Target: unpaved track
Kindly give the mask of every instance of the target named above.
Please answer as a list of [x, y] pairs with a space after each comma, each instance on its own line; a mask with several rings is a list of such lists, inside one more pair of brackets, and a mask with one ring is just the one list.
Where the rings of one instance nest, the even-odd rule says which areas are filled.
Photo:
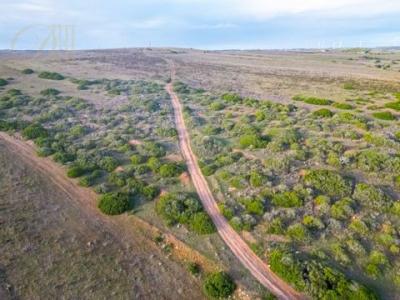
[[179, 139], [180, 148], [185, 160], [192, 180], [201, 201], [205, 209], [210, 216], [214, 223], [220, 236], [239, 260], [261, 284], [268, 289], [280, 299], [305, 299], [307, 298], [295, 290], [271, 271], [269, 267], [259, 258], [243, 240], [237, 232], [233, 230], [225, 218], [220, 213], [216, 202], [205, 178], [202, 174], [198, 164], [197, 159], [191, 148], [190, 139], [184, 121], [182, 107], [178, 97], [173, 90], [173, 83], [175, 75], [175, 69], [174, 64], [170, 61], [171, 69], [171, 82], [166, 85], [166, 90], [171, 97]]

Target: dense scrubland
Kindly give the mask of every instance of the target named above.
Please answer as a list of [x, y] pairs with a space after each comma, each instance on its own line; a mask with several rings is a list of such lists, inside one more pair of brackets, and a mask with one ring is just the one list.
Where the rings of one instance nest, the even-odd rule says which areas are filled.
[[219, 199], [220, 210], [236, 230], [250, 232], [252, 236], [251, 245], [259, 255], [269, 261], [271, 269], [298, 288], [316, 298], [335, 297], [350, 299], [373, 298], [385, 287], [396, 291], [400, 281], [399, 215], [400, 202], [398, 202], [400, 161], [398, 154], [399, 148], [398, 106], [400, 99], [396, 92], [356, 90], [347, 85], [342, 88], [353, 91], [354, 97], [339, 102], [313, 96], [295, 95], [291, 103], [281, 104], [262, 99], [247, 98], [231, 93], [216, 94], [193, 88], [181, 83], [176, 83], [175, 88], [185, 105], [185, 118], [191, 129], [192, 140], [202, 168]]
[[[30, 95], [17, 88], [5, 88], [2, 92], [0, 100], [1, 109], [0, 130], [13, 134], [20, 134], [24, 139], [33, 141], [37, 147], [37, 156], [50, 157], [56, 162], [65, 166], [67, 176], [77, 180], [82, 187], [92, 188], [98, 195], [98, 208], [106, 215], [118, 215], [128, 211], [133, 212], [142, 205], [159, 197], [156, 207], [156, 212], [168, 226], [182, 224], [195, 233], [201, 235], [215, 233], [215, 228], [209, 217], [204, 211], [197, 195], [181, 188], [181, 181], [178, 177], [186, 170], [185, 165], [181, 162], [169, 100], [162, 84], [153, 81], [95, 80], [86, 80], [70, 78], [55, 72], [38, 72], [38, 78], [51, 81], [68, 80], [75, 85], [77, 90], [89, 90], [94, 93], [104, 93], [112, 97], [123, 96], [129, 99], [126, 103], [111, 108], [97, 107], [85, 99], [69, 96], [62, 90], [54, 88], [45, 88], [36, 95]], [[204, 274], [204, 293], [213, 297], [228, 296], [235, 290], [235, 284], [226, 272]], [[194, 276], [202, 276], [203, 270], [194, 262], [187, 267]], [[21, 73], [27, 76], [36, 76], [35, 72], [23, 70]], [[11, 79], [3, 85], [13, 84]]]

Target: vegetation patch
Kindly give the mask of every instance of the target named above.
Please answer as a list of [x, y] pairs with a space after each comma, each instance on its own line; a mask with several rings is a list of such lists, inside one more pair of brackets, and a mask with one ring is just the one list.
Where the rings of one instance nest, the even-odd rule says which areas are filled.
[[377, 112], [372, 114], [374, 118], [387, 121], [391, 121], [396, 120], [396, 117], [390, 112], [384, 111], [386, 112]]
[[318, 118], [331, 118], [334, 114], [331, 110], [327, 109], [321, 109], [317, 110], [313, 112], [313, 116], [317, 117]]
[[30, 68], [27, 68], [23, 70], [22, 69], [21, 73], [27, 75], [35, 73], [34, 72], [34, 70]]
[[204, 282], [203, 287], [204, 291], [207, 296], [212, 298], [219, 299], [226, 298], [233, 294], [236, 288], [236, 284], [234, 282], [228, 274], [224, 272], [219, 272], [215, 273], [208, 274]]
[[344, 178], [339, 174], [333, 171], [327, 170], [311, 170], [305, 175], [304, 180], [306, 184], [327, 195], [333, 197], [343, 197], [351, 195], [352, 189], [352, 185], [350, 181]]
[[52, 72], [44, 71], [40, 73], [39, 73], [38, 77], [43, 79], [56, 80], [62, 80], [66, 78], [62, 75], [56, 72]]
[[330, 105], [334, 102], [332, 101], [327, 99], [312, 97], [308, 97], [299, 95], [293, 97], [293, 100], [298, 101], [300, 101], [308, 104], [317, 105]]
[[115, 192], [117, 193], [108, 193], [101, 196], [98, 204], [98, 208], [105, 214], [110, 215], [118, 215], [123, 213], [128, 210], [129, 210], [130, 206], [129, 198], [128, 194], [120, 192]]

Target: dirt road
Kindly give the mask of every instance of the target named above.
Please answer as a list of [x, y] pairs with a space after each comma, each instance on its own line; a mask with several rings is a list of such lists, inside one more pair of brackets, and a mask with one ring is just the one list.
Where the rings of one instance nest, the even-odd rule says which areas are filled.
[[166, 85], [166, 90], [171, 98], [175, 116], [176, 127], [178, 132], [180, 148], [185, 160], [192, 180], [201, 201], [205, 209], [212, 219], [217, 229], [218, 233], [234, 254], [240, 261], [261, 284], [267, 288], [280, 299], [306, 299], [306, 297], [296, 291], [290, 286], [271, 271], [269, 267], [257, 256], [243, 240], [237, 232], [233, 230], [225, 218], [220, 213], [216, 202], [206, 180], [199, 167], [197, 159], [192, 150], [189, 136], [184, 121], [182, 107], [178, 97], [173, 90], [173, 82], [175, 75], [175, 68], [171, 62], [171, 82]]

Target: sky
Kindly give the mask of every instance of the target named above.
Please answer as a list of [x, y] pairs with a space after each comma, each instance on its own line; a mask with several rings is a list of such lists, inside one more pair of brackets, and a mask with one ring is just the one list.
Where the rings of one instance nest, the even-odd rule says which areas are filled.
[[52, 49], [86, 49], [140, 47], [176, 47], [206, 49], [280, 49], [400, 46], [400, 0], [394, 0], [160, 0], [116, 0], [112, 1], [92, 0], [0, 0], [0, 49], [29, 49], [33, 50]]

